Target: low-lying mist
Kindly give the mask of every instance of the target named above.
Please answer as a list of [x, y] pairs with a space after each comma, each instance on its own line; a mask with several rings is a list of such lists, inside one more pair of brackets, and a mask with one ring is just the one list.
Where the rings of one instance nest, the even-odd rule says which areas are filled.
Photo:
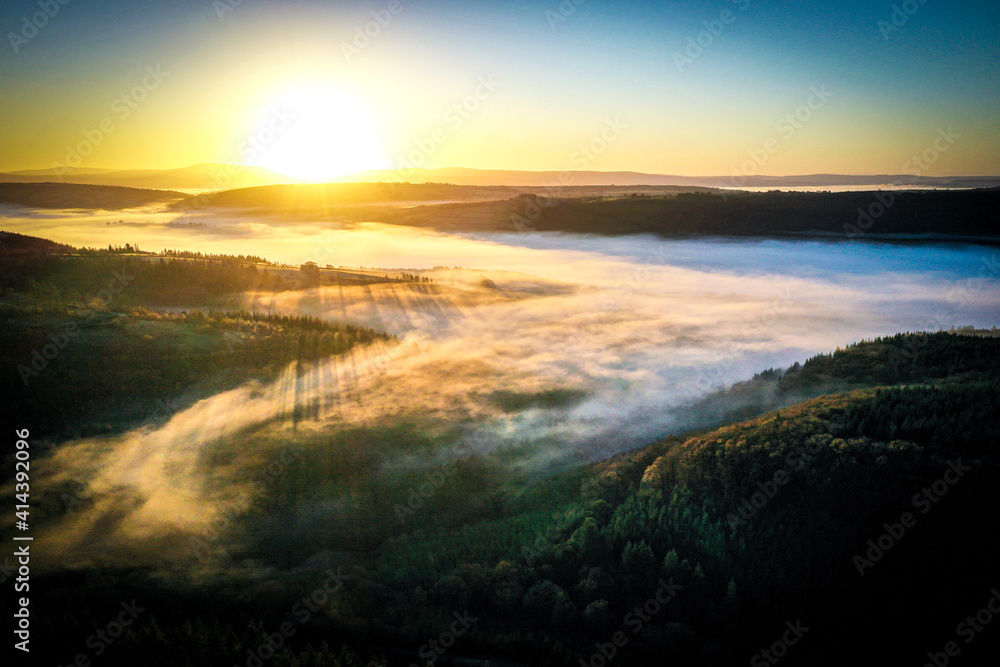
[[[182, 561], [191, 556], [191, 536], [216, 535], [232, 558], [256, 540], [256, 556], [266, 552], [248, 528], [300, 538], [326, 526], [321, 548], [334, 551], [350, 521], [396, 521], [392, 509], [421, 473], [460, 458], [490, 484], [548, 472], [638, 446], [697, 424], [687, 407], [698, 398], [769, 367], [783, 366], [864, 338], [904, 331], [993, 326], [1000, 320], [1000, 265], [994, 250], [978, 246], [902, 245], [800, 241], [665, 240], [649, 237], [595, 238], [553, 234], [446, 234], [370, 223], [341, 226], [228, 220], [197, 228], [163, 224], [164, 220], [107, 226], [108, 219], [24, 216], [3, 221], [6, 228], [77, 245], [137, 243], [144, 249], [176, 248], [207, 252], [260, 255], [279, 262], [419, 269], [434, 282], [323, 286], [297, 291], [245, 294], [242, 307], [324, 317], [388, 331], [399, 336], [399, 344], [362, 348], [286, 374], [270, 385], [252, 384], [214, 396], [159, 422], [116, 437], [63, 443], [40, 465], [52, 489], [76, 484], [84, 501], [53, 518], [48, 534], [48, 561], [65, 566], [97, 562]], [[226, 517], [255, 516], [236, 530]], [[283, 461], [273, 479], [260, 476], [275, 461]]]

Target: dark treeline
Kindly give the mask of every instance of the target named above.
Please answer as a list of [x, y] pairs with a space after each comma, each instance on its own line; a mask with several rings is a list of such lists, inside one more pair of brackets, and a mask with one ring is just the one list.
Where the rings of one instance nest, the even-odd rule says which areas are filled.
[[939, 449], [953, 449], [971, 456], [991, 456], [1000, 450], [1000, 429], [996, 419], [1000, 412], [1000, 380], [995, 376], [991, 383], [947, 385], [939, 387], [913, 387], [878, 390], [872, 399], [851, 405], [831, 423], [833, 434], [858, 434], [878, 440], [889, 441], [898, 439], [924, 443]]
[[188, 251], [165, 249], [157, 253], [141, 250], [137, 244], [127, 244], [121, 245], [110, 244], [105, 248], [99, 248], [83, 247], [73, 252], [84, 256], [119, 255], [139, 255], [163, 257], [220, 261], [234, 261], [252, 264], [260, 264], [271, 265], [275, 263], [255, 255], [240, 255], [204, 253], [195, 251]]
[[405, 272], [400, 274], [399, 279], [404, 282], [423, 283], [430, 283], [434, 281], [431, 278], [417, 274], [410, 274]]
[[314, 210], [330, 211], [332, 207], [355, 204], [407, 201], [461, 200], [501, 195], [516, 192], [515, 188], [504, 186], [469, 186], [434, 183], [417, 183], [381, 182], [377, 183], [328, 183], [260, 186], [192, 195], [171, 205], [175, 209], [214, 207], [248, 209], [259, 211], [277, 210], [287, 213], [303, 210]]
[[5, 262], [11, 260], [14, 255], [30, 255], [73, 252], [75, 250], [70, 246], [41, 238], [5, 231], [0, 231], [0, 257], [3, 257]]
[[33, 289], [53, 302], [87, 300], [105, 297], [110, 283], [115, 304], [138, 304], [182, 305], [203, 303], [221, 295], [247, 291], [280, 291], [302, 287], [300, 279], [269, 272], [241, 259], [189, 259], [104, 255], [84, 257], [57, 255], [26, 255], [9, 258], [0, 264], [0, 291]]
[[965, 384], [987, 381], [1000, 375], [1000, 338], [939, 332], [918, 335], [900, 334], [857, 343], [827, 354], [821, 354], [785, 369], [768, 369], [748, 380], [709, 394], [686, 407], [689, 426], [706, 428], [756, 416], [766, 411], [784, 407], [826, 393], [862, 387], [930, 382], [951, 376], [960, 377]]
[[599, 234], [654, 234], [664, 236], [718, 235], [723, 236], [762, 236], [805, 233], [821, 233], [847, 239], [886, 234], [932, 234], [997, 238], [1000, 189], [965, 191], [801, 193], [785, 192], [709, 194], [705, 193], [683, 193], [670, 197], [577, 200], [548, 200], [538, 207], [539, 215], [531, 217], [531, 224], [536, 230]]
[[349, 269], [324, 273], [313, 261], [302, 265], [297, 272], [287, 271], [261, 257], [250, 255], [233, 255], [167, 250], [159, 254], [141, 251], [137, 245], [130, 244], [78, 249], [32, 237], [10, 234], [0, 238], [0, 292], [31, 290], [34, 296], [49, 303], [89, 302], [95, 298], [107, 301], [109, 284], [113, 288], [111, 300], [118, 305], [210, 305], [221, 297], [238, 292], [260, 292], [294, 290], [326, 284], [349, 284], [383, 282], [432, 283], [432, 279], [422, 275], [403, 272], [394, 278], [375, 274], [351, 275]]
[[200, 252], [165, 249], [159, 253], [160, 256], [193, 259], [222, 260], [235, 260], [249, 263], [266, 264], [275, 264], [259, 256], [239, 254], [239, 255], [204, 253]]
[[327, 322], [316, 318], [242, 311], [163, 313], [137, 308], [116, 317], [61, 313], [25, 314], [7, 310], [0, 313], [8, 323], [0, 332], [0, 370], [4, 376], [3, 401], [12, 414], [35, 425], [39, 437], [72, 437], [119, 431], [147, 419], [163, 419], [196, 400], [253, 379], [272, 380], [290, 364], [296, 363], [301, 371], [313, 362], [376, 342], [392, 342], [390, 335], [354, 325]]
[[129, 255], [136, 254], [151, 255], [156, 254], [146, 251], [140, 251], [138, 244], [131, 244], [127, 243], [123, 245], [116, 245], [110, 244], [105, 248], [82, 247], [77, 252], [82, 255]]
[[[210, 310], [206, 313], [197, 311], [179, 316], [187, 318], [203, 318], [209, 321], [225, 323], [229, 322], [257, 324], [261, 323], [281, 327], [292, 327], [303, 330], [326, 332], [347, 332], [353, 334], [363, 331], [371, 331], [361, 327], [333, 322], [318, 317], [244, 310], [228, 311], [218, 311]], [[157, 316], [165, 319], [173, 316], [169, 314], [161, 314]]]
[[781, 375], [780, 386], [788, 390], [819, 383], [827, 379], [836, 379], [858, 384], [890, 384], [923, 382], [970, 373], [975, 373], [991, 377], [1000, 377], [1000, 338], [958, 335], [946, 331], [922, 335], [898, 334], [857, 343], [829, 354], [817, 355], [801, 365], [796, 364]]
[[[227, 293], [299, 287], [298, 282], [271, 274], [239, 259], [194, 259], [18, 254], [0, 262], [0, 320], [0, 370], [3, 376], [3, 401], [10, 413], [35, 425], [39, 437], [62, 438], [120, 431], [143, 420], [165, 418], [200, 398], [253, 379], [269, 380], [294, 362], [302, 371], [315, 361], [375, 342], [391, 342], [391, 336], [362, 327], [312, 317], [248, 311], [198, 310], [198, 304], [211, 303]], [[157, 306], [172, 305], [189, 309], [181, 312], [162, 312]]]

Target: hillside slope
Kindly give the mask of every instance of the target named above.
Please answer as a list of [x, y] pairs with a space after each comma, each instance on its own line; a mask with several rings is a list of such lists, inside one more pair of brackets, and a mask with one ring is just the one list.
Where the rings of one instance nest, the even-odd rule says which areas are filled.
[[[788, 664], [859, 664], [883, 664], [918, 661], [954, 637], [956, 621], [978, 610], [990, 596], [1000, 545], [992, 537], [998, 527], [1000, 458], [1000, 389], [994, 372], [1000, 359], [1000, 340], [943, 333], [903, 335], [864, 343], [810, 361], [784, 376], [798, 391], [811, 377], [845, 386], [867, 384], [859, 369], [871, 360], [900, 358], [896, 373], [903, 386], [883, 387], [871, 376], [867, 387], [821, 396], [757, 418], [682, 438], [672, 438], [556, 479], [507, 500], [508, 516], [433, 535], [416, 532], [386, 542], [372, 580], [394, 592], [379, 600], [392, 618], [395, 596], [426, 595], [428, 608], [442, 614], [449, 606], [467, 604], [483, 619], [477, 638], [506, 657], [570, 664], [622, 630], [628, 642], [616, 651], [621, 664], [744, 664], [782, 635], [786, 623], [800, 621], [811, 631], [789, 656]], [[662, 611], [629, 632], [629, 611], [654, 595], [664, 580], [684, 587]], [[986, 655], [997, 646], [981, 639], [967, 655]]]
[[181, 193], [168, 190], [155, 190], [105, 185], [89, 185], [47, 182], [43, 183], [18, 183], [0, 182], [0, 204], [9, 204], [42, 209], [93, 209], [116, 210], [172, 201], [179, 199], [185, 195]]
[[1000, 189], [966, 191], [799, 193], [731, 193], [727, 195], [681, 194], [675, 197], [642, 197], [611, 200], [569, 200], [540, 205], [541, 214], [532, 221], [535, 231], [557, 231], [608, 235], [629, 234], [654, 234], [662, 236], [759, 236], [816, 233], [842, 238], [854, 238], [879, 235], [945, 235], [990, 238], [1000, 237], [997, 224], [1000, 207]]

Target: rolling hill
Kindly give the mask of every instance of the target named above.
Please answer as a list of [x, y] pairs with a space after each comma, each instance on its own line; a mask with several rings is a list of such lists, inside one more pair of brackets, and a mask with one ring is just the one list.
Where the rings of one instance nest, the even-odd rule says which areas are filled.
[[155, 190], [104, 185], [91, 185], [60, 183], [10, 183], [0, 182], [0, 203], [42, 209], [90, 209], [116, 210], [178, 200], [184, 196], [182, 193], [165, 190]]

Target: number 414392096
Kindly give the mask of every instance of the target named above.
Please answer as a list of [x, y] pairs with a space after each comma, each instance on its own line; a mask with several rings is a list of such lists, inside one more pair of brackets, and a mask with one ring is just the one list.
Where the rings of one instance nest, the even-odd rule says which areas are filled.
[[15, 459], [15, 499], [19, 502], [15, 507], [18, 521], [27, 523], [28, 517], [30, 485], [29, 471], [30, 467], [30, 445], [27, 439], [29, 435], [28, 428], [14, 431], [17, 437]]

